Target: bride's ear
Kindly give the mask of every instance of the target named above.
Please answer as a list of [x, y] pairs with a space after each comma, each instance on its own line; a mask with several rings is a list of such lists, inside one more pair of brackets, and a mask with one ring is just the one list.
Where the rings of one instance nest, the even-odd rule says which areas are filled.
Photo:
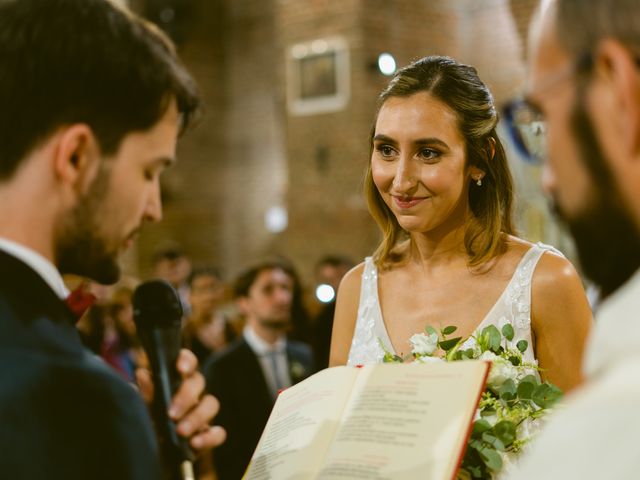
[[87, 190], [95, 174], [100, 158], [99, 149], [91, 128], [85, 124], [75, 124], [64, 128], [60, 133], [58, 144], [53, 160], [53, 166], [56, 178], [62, 183], [69, 186], [78, 193], [82, 193]]

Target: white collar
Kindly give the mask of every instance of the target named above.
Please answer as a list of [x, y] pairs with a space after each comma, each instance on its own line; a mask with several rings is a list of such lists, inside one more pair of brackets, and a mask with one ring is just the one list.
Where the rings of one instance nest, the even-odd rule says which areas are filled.
[[640, 310], [640, 270], [638, 270], [630, 280], [602, 303], [596, 314], [596, 324], [589, 338], [585, 358], [585, 372], [589, 377], [601, 374], [605, 370], [620, 362], [628, 360], [630, 356], [640, 355], [640, 322], [637, 315]]
[[0, 237], [0, 250], [16, 258], [28, 266], [38, 274], [61, 299], [65, 299], [68, 295], [69, 291], [65, 285], [61, 275], [55, 266], [46, 258], [37, 252], [23, 245], [7, 239]]
[[256, 355], [264, 355], [273, 351], [280, 352], [284, 352], [286, 347], [286, 338], [283, 334], [273, 345], [260, 338], [253, 328], [246, 324], [243, 331], [243, 336]]

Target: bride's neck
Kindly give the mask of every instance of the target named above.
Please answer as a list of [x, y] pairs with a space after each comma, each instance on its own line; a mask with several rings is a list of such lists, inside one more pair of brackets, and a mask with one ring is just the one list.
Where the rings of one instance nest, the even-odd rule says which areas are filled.
[[434, 267], [440, 265], [463, 261], [466, 265], [468, 258], [464, 242], [466, 227], [466, 223], [462, 223], [453, 228], [443, 229], [422, 233], [414, 233], [410, 234], [410, 238], [408, 252], [408, 257], [409, 261], [419, 262], [427, 266]]

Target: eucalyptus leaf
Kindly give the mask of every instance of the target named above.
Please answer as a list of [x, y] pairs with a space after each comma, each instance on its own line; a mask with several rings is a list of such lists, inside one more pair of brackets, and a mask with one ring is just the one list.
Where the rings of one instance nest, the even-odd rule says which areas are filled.
[[442, 334], [445, 335], [449, 335], [453, 333], [457, 330], [457, 327], [455, 326], [447, 326], [442, 330]]
[[506, 420], [502, 420], [493, 427], [493, 431], [496, 437], [507, 447], [512, 444], [516, 437], [516, 427], [514, 423], [510, 421]]
[[427, 325], [425, 328], [425, 332], [428, 334], [434, 334], [438, 335], [438, 331], [432, 326], [431, 325]]
[[536, 383], [522, 379], [517, 388], [517, 394], [519, 398], [529, 400], [532, 398], [532, 394], [536, 387]]
[[472, 432], [473, 434], [480, 433], [490, 430], [492, 428], [491, 424], [487, 421], [483, 419], [479, 419], [474, 422], [473, 428]]
[[517, 342], [516, 346], [519, 351], [523, 353], [525, 352], [528, 346], [528, 342], [525, 340], [519, 340], [521, 341]]
[[520, 380], [521, 384], [523, 382], [530, 382], [534, 384], [536, 386], [540, 384], [540, 382], [539, 378], [535, 375], [534, 375], [531, 374], [527, 375]]
[[498, 452], [496, 450], [485, 448], [479, 451], [483, 461], [488, 468], [494, 471], [499, 471], [502, 466], [502, 460]]
[[505, 447], [504, 443], [495, 435], [490, 431], [489, 431], [482, 434], [482, 440], [491, 445], [495, 449], [499, 451], [504, 451]]
[[462, 337], [454, 337], [456, 338], [444, 340], [439, 342], [438, 344], [441, 349], [445, 351], [448, 351], [455, 347], [460, 341]]
[[509, 341], [513, 340], [515, 332], [511, 324], [505, 324], [502, 328], [502, 333], [507, 340]]
[[562, 391], [557, 387], [546, 382], [536, 387], [532, 394], [532, 399], [536, 404], [542, 408], [549, 408], [553, 406], [562, 396]]
[[516, 397], [517, 391], [516, 385], [512, 379], [507, 379], [502, 384], [499, 389], [499, 394], [500, 398], [506, 401], [512, 400]]
[[490, 325], [482, 330], [481, 336], [486, 339], [486, 347], [493, 352], [498, 353], [499, 351], [502, 338], [500, 331], [494, 325]]
[[520, 356], [515, 355], [511, 355], [508, 360], [512, 365], [517, 366], [521, 365], [522, 361], [520, 357]]

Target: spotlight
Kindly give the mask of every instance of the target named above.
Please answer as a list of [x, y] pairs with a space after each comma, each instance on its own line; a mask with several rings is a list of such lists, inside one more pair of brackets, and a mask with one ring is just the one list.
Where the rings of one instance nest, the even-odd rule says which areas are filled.
[[333, 288], [329, 285], [325, 284], [320, 284], [316, 289], [315, 293], [318, 300], [323, 303], [328, 303], [332, 301], [335, 297], [335, 292]]
[[387, 53], [383, 53], [378, 56], [377, 65], [380, 72], [384, 75], [389, 76], [394, 74], [396, 70], [396, 63], [395, 59], [391, 54]]

